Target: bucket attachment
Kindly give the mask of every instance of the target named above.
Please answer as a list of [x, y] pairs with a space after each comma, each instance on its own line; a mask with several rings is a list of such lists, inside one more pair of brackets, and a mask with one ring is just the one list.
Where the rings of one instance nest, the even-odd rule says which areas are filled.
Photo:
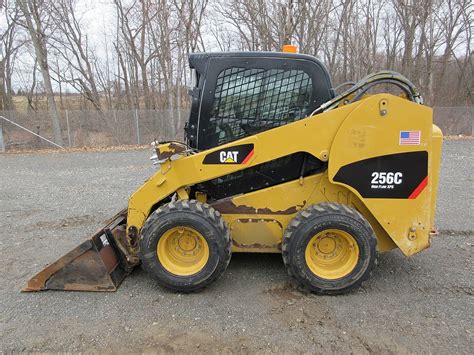
[[132, 269], [126, 261], [125, 257], [117, 246], [116, 234], [124, 234], [124, 226], [126, 222], [126, 211], [124, 210], [112, 218], [105, 227], [101, 229], [90, 238], [50, 265], [29, 280], [23, 292], [50, 290], [85, 291], [115, 291], [126, 276], [130, 273]]

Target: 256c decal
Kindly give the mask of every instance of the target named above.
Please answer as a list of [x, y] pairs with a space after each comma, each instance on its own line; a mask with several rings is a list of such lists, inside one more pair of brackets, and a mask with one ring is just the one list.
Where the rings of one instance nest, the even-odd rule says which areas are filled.
[[373, 172], [371, 175], [372, 178], [371, 183], [371, 189], [393, 189], [396, 185], [400, 185], [403, 181], [403, 172]]
[[415, 151], [378, 156], [350, 163], [341, 167], [334, 176], [334, 181], [342, 183], [352, 187], [364, 198], [415, 199], [427, 185], [428, 165], [428, 151]]

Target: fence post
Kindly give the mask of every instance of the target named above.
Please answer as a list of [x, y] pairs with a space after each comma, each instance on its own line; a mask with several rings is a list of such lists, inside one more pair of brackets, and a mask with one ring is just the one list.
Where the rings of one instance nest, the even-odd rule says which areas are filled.
[[71, 143], [70, 130], [68, 114], [68, 110], [66, 108], [65, 112], [67, 128], [68, 143], [69, 147], [71, 147]]
[[140, 137], [139, 122], [138, 109], [135, 109], [136, 126], [137, 143], [139, 146], [140, 144]]
[[3, 136], [3, 126], [4, 125], [0, 124], [0, 150], [1, 152], [5, 152], [5, 148]]
[[116, 111], [117, 110], [113, 109], [112, 110], [114, 121], [114, 129], [116, 143], [117, 142], [120, 146], [121, 142], [119, 134], [118, 122], [117, 117]]

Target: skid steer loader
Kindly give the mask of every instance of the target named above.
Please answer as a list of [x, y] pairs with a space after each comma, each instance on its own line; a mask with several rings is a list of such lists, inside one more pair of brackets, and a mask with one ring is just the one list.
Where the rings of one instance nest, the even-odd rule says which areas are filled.
[[[320, 61], [309, 55], [283, 52], [192, 53], [188, 59], [194, 76], [189, 120], [185, 128], [185, 142], [155, 142], [153, 159], [159, 168], [129, 199], [128, 208], [114, 217], [92, 237], [29, 280], [24, 291], [49, 290], [113, 291], [133, 268], [139, 264], [164, 287], [183, 292], [198, 290], [217, 280], [227, 268], [232, 252], [281, 253], [285, 267], [293, 278], [313, 292], [323, 294], [339, 294], [355, 289], [368, 278], [377, 261], [378, 254], [396, 248], [408, 257], [429, 247], [434, 218], [442, 141], [442, 132], [432, 121], [432, 110], [422, 104], [421, 96], [409, 80], [395, 72], [385, 71], [369, 75], [356, 83], [349, 83], [344, 87], [333, 88], [328, 72]], [[377, 84], [396, 94], [383, 93], [369, 94]]]

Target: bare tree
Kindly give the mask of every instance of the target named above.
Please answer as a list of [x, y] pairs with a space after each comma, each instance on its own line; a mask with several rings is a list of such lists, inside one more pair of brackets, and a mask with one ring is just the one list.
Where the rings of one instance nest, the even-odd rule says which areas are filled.
[[51, 39], [52, 45], [56, 52], [68, 66], [69, 71], [58, 70], [56, 74], [62, 77], [62, 80], [76, 88], [93, 106], [96, 110], [101, 111], [102, 109], [90, 52], [88, 48], [88, 44], [87, 37], [83, 33], [82, 27], [76, 13], [76, 0], [59, 0], [51, 3], [52, 18], [55, 24], [55, 33]]
[[23, 41], [17, 39], [18, 32], [17, 29], [16, 22], [18, 18], [18, 6], [13, 2], [5, 2], [0, 10], [5, 21], [5, 26], [0, 33], [0, 110], [13, 110], [14, 108], [12, 97], [13, 93], [12, 82], [13, 67], [16, 57], [19, 48], [23, 45]]
[[[444, 49], [441, 59], [441, 65], [438, 79], [439, 83], [444, 81], [449, 62], [453, 59], [453, 55], [457, 45], [459, 44], [458, 40], [464, 31], [465, 26], [469, 26], [472, 30], [472, 17], [471, 19], [471, 23], [462, 21], [469, 19], [464, 16], [471, 14], [472, 15], [472, 3], [468, 0], [445, 0], [437, 14], [444, 39], [443, 43]], [[435, 93], [438, 100], [442, 95], [442, 86], [439, 86]], [[470, 44], [465, 43], [466, 46], [470, 47]], [[470, 7], [471, 11], [466, 11]]]
[[68, 99], [63, 90], [72, 90], [81, 95], [81, 107], [91, 107], [100, 112], [107, 108], [164, 109], [169, 113], [172, 133], [177, 133], [184, 121], [180, 109], [189, 105], [187, 90], [189, 69], [187, 63], [188, 54], [196, 51], [229, 50], [279, 51], [283, 44], [297, 44], [301, 52], [318, 56], [328, 68], [335, 83], [357, 79], [370, 72], [384, 68], [399, 71], [411, 78], [425, 95], [428, 103], [435, 105], [472, 104], [473, 68], [472, 47], [473, 6], [469, 0], [175, 0], [115, 0], [107, 5], [114, 10], [115, 25], [104, 29], [105, 56], [94, 50], [99, 44], [90, 39], [88, 25], [82, 18], [89, 10], [82, 7], [79, 0], [20, 0], [6, 2], [2, 9], [0, 66], [0, 108], [13, 108], [13, 89], [20, 89], [27, 95], [30, 109], [37, 109], [44, 86], [57, 140], [60, 134], [54, 91], [58, 91], [61, 104]]
[[62, 145], [63, 143], [59, 121], [59, 115], [57, 109], [52, 86], [48, 58], [48, 53], [46, 45], [46, 35], [44, 31], [44, 27], [45, 17], [41, 17], [41, 8], [45, 6], [44, 1], [34, 0], [18, 0], [18, 4], [24, 19], [24, 25], [30, 35], [42, 74], [44, 85], [47, 97], [49, 110], [51, 117], [54, 135], [55, 140], [57, 144]]
[[[140, 76], [145, 106], [146, 109], [153, 108], [154, 104], [150, 92], [148, 73], [147, 68], [151, 60], [158, 56], [159, 47], [154, 46], [150, 48], [146, 45], [151, 21], [159, 15], [158, 8], [162, 2], [158, 1], [158, 5], [154, 6], [153, 2], [149, 0], [134, 1], [128, 6], [124, 5], [121, 0], [113, 0], [117, 10], [120, 23], [120, 30], [124, 44], [130, 59], [129, 64], [132, 68], [138, 88], [138, 81]], [[138, 100], [135, 105], [139, 105]]]

